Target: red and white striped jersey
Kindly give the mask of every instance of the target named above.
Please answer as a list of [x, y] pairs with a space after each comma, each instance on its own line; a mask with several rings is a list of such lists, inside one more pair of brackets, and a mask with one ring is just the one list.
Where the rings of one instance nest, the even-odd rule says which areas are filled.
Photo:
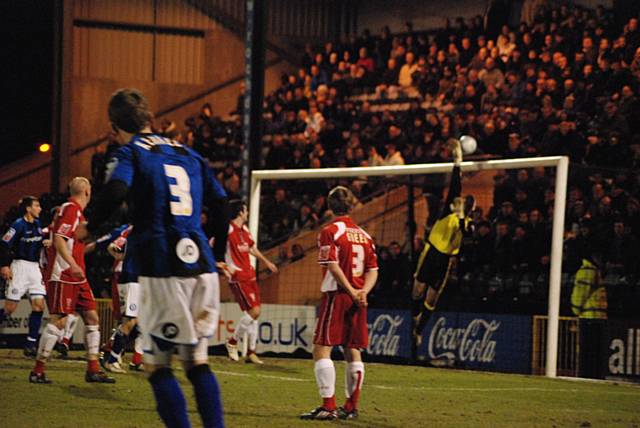
[[227, 250], [225, 256], [225, 260], [232, 273], [232, 281], [236, 282], [250, 280], [254, 279], [256, 275], [250, 260], [250, 250], [255, 243], [246, 225], [240, 227], [231, 221], [229, 228], [227, 243]]
[[[70, 200], [62, 205], [58, 214], [55, 218], [51, 230], [53, 236], [61, 236], [65, 239], [67, 248], [75, 261], [82, 269], [86, 273], [84, 257], [84, 251], [85, 245], [83, 242], [76, 240], [74, 234], [79, 224], [86, 221], [81, 206], [72, 199], [68, 199]], [[46, 268], [45, 281], [53, 281], [78, 284], [86, 282], [86, 279], [79, 280], [71, 275], [69, 265], [57, 252], [53, 243], [47, 251], [47, 257], [48, 263]]]
[[355, 224], [349, 216], [342, 216], [334, 219], [332, 223], [323, 228], [318, 238], [318, 263], [323, 266], [323, 278], [321, 288], [321, 292], [343, 290], [325, 266], [330, 263], [338, 263], [350, 284], [357, 289], [363, 288], [365, 273], [369, 271], [378, 269], [377, 258], [372, 238], [361, 228]]

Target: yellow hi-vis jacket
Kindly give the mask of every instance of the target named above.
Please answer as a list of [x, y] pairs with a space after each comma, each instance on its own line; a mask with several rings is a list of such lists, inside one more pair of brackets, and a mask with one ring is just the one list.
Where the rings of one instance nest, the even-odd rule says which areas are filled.
[[574, 285], [571, 297], [572, 310], [575, 315], [581, 318], [594, 319], [607, 319], [607, 301], [606, 290], [602, 283], [599, 271], [595, 265], [586, 259], [583, 259], [581, 268], [576, 272]]

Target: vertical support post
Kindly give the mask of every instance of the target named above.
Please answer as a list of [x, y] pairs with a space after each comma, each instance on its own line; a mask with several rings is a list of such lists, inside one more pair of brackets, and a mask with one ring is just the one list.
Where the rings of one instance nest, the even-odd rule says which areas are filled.
[[261, 139], [261, 128], [262, 106], [264, 87], [264, 2], [260, 0], [246, 0], [246, 7], [245, 72], [245, 90], [243, 114], [243, 142], [244, 148], [242, 154], [242, 196], [248, 199], [250, 190], [251, 171], [255, 167]]
[[546, 341], [546, 364], [545, 375], [552, 378], [557, 376], [557, 363], [559, 318], [561, 283], [561, 275], [563, 248], [563, 238], [569, 161], [567, 157], [563, 157], [558, 161], [556, 176], [552, 239], [551, 266], [548, 303], [548, 321]]
[[413, 175], [408, 175], [408, 182], [407, 186], [408, 196], [407, 202], [408, 206], [407, 216], [408, 240], [408, 252], [409, 260], [413, 266], [415, 260], [415, 256], [414, 239], [416, 233], [415, 210], [414, 208], [415, 202], [413, 180]]
[[[259, 225], [260, 207], [261, 181], [251, 176], [251, 184], [249, 204], [249, 230], [257, 244], [259, 239], [258, 233], [259, 233], [258, 227]], [[254, 267], [256, 267], [256, 261], [255, 257], [251, 256], [251, 260]]]
[[54, 20], [53, 65], [52, 123], [50, 140], [52, 147], [52, 162], [50, 171], [51, 183], [51, 191], [55, 193], [61, 190], [69, 180], [69, 170], [70, 124], [71, 108], [70, 104], [71, 96], [72, 60], [72, 39], [73, 35], [72, 18], [72, 3], [68, 0], [56, 0], [53, 7]]

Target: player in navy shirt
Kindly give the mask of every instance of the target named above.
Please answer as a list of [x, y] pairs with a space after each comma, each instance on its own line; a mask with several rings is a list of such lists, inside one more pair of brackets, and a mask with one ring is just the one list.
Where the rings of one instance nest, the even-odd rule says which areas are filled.
[[[147, 101], [138, 90], [121, 89], [112, 96], [109, 105], [109, 117], [114, 130], [128, 143], [120, 148], [107, 166], [106, 183], [87, 225], [88, 234], [93, 231], [126, 199], [130, 208], [133, 230], [128, 237], [124, 268], [128, 273], [138, 276], [140, 285], [140, 304], [138, 320], [143, 335], [144, 363], [157, 403], [157, 410], [168, 427], [190, 427], [184, 396], [170, 368], [171, 358], [175, 346], [193, 388], [204, 427], [223, 426], [222, 407], [218, 383], [208, 365], [207, 344], [217, 327], [219, 312], [219, 287], [216, 265], [225, 270], [224, 257], [228, 227], [226, 211], [226, 195], [205, 160], [194, 151], [177, 142], [152, 133], [150, 126], [152, 116]], [[205, 204], [209, 209], [214, 239], [214, 257], [200, 222], [200, 217]]]
[[6, 297], [4, 309], [0, 309], [0, 323], [14, 312], [23, 295], [28, 294], [31, 303], [32, 311], [29, 317], [29, 330], [24, 350], [25, 356], [36, 356], [36, 342], [38, 338], [43, 313], [45, 305], [44, 300], [46, 293], [39, 265], [43, 243], [43, 235], [39, 220], [41, 207], [37, 198], [30, 196], [25, 196], [20, 202], [20, 208], [23, 216], [15, 221], [3, 236], [0, 242], [0, 276], [7, 281]]

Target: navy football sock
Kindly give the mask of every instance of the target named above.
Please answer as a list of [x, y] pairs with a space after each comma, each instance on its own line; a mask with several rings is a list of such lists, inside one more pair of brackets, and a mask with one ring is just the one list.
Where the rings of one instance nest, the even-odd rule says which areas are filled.
[[210, 370], [208, 364], [202, 364], [193, 367], [188, 371], [187, 376], [193, 385], [198, 408], [204, 428], [224, 427], [222, 403], [219, 385], [214, 374]]
[[169, 428], [187, 428], [191, 427], [187, 414], [186, 401], [178, 383], [170, 368], [162, 368], [155, 371], [149, 378], [153, 390], [157, 405], [157, 410], [165, 425]]
[[111, 351], [107, 359], [108, 363], [112, 364], [116, 362], [119, 356], [121, 355], [127, 340], [127, 336], [122, 333], [119, 329], [117, 329], [113, 338], [112, 342]]
[[6, 318], [6, 314], [4, 308], [1, 308], [0, 311], [0, 323], [4, 322], [5, 318]]
[[43, 312], [32, 311], [29, 317], [29, 324], [28, 335], [27, 339], [28, 345], [34, 345], [38, 338], [41, 325], [42, 318], [43, 316]]
[[420, 313], [421, 312], [423, 307], [424, 307], [423, 303], [423, 299], [419, 299], [415, 300], [412, 300], [411, 311], [412, 309], [412, 317], [417, 317]]

